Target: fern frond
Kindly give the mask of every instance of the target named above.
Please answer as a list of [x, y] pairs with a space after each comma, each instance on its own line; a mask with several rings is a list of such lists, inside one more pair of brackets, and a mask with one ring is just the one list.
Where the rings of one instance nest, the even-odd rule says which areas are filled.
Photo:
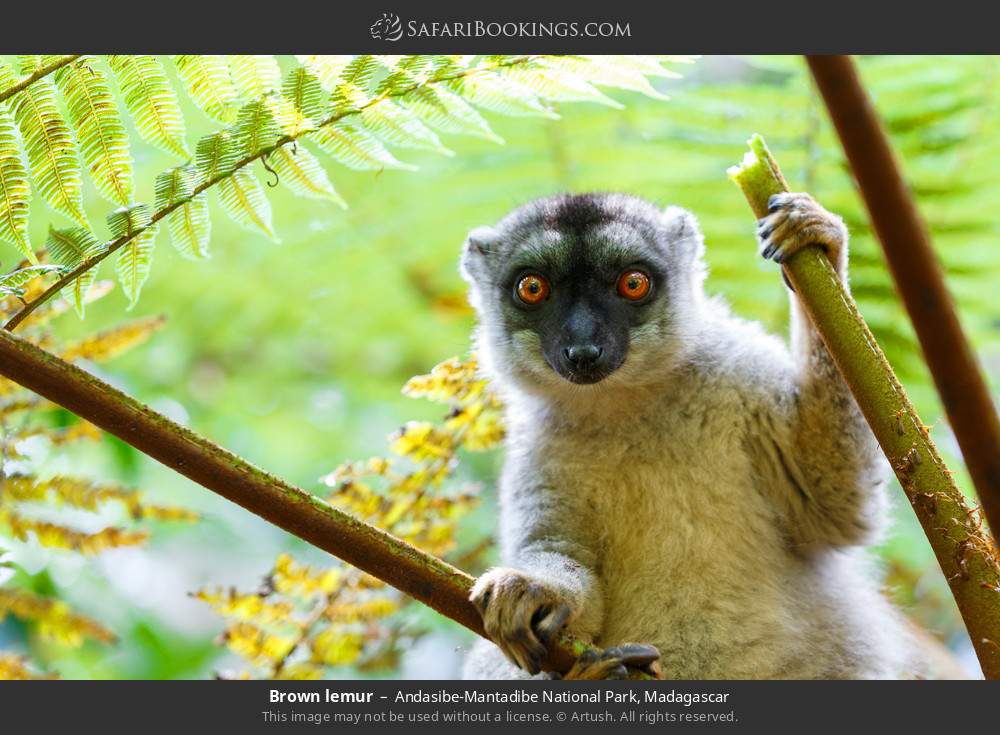
[[28, 233], [29, 205], [31, 194], [28, 174], [19, 151], [19, 139], [15, 122], [5, 105], [0, 102], [0, 239], [13, 245], [32, 263], [37, 263], [37, 258], [30, 244]]
[[452, 151], [445, 147], [435, 133], [429, 128], [412, 112], [390, 99], [385, 99], [363, 107], [360, 116], [362, 124], [371, 132], [386, 142], [402, 147], [429, 150], [448, 156], [454, 155]]
[[281, 73], [277, 60], [271, 55], [233, 55], [228, 58], [232, 81], [237, 91], [244, 100], [252, 100], [260, 98], [275, 92], [281, 88]]
[[59, 678], [54, 674], [40, 674], [35, 672], [29, 665], [27, 657], [23, 656], [19, 656], [7, 653], [0, 653], [0, 680], [54, 680]]
[[599, 56], [581, 57], [571, 56], [547, 59], [545, 63], [549, 67], [567, 72], [587, 80], [592, 84], [638, 92], [654, 99], [667, 100], [668, 96], [657, 91], [648, 80], [647, 75], [665, 76], [670, 75], [676, 76], [658, 64], [653, 57], [648, 57], [648, 64], [629, 60], [628, 56]]
[[219, 182], [218, 187], [219, 199], [223, 208], [233, 221], [245, 228], [258, 230], [271, 239], [275, 239], [272, 223], [271, 207], [261, 184], [248, 168], [241, 168]]
[[[90, 257], [100, 252], [105, 246], [92, 235], [89, 230], [82, 228], [54, 229], [50, 227], [46, 247], [51, 259], [69, 271]], [[89, 269], [81, 274], [63, 289], [64, 297], [73, 305], [79, 316], [83, 317], [87, 294], [96, 278], [95, 269]]]
[[340, 81], [341, 74], [353, 59], [350, 55], [296, 55], [296, 58], [302, 66], [306, 68], [312, 75], [316, 77], [322, 86], [328, 93], [332, 93]]
[[185, 125], [178, 98], [167, 77], [162, 64], [156, 57], [147, 55], [111, 55], [108, 60], [111, 68], [115, 75], [125, 103], [140, 136], [146, 141], [167, 153], [186, 158], [190, 157], [185, 138]]
[[296, 67], [286, 77], [282, 85], [282, 94], [302, 115], [315, 121], [320, 120], [324, 114], [328, 97], [317, 77], [304, 67]]
[[395, 169], [416, 170], [416, 166], [398, 161], [381, 141], [363, 128], [349, 120], [342, 120], [338, 122], [324, 126], [310, 134], [310, 140], [318, 144], [321, 149], [349, 168], [356, 170], [370, 170]]
[[550, 107], [544, 103], [532, 89], [507, 76], [492, 71], [457, 77], [446, 82], [449, 88], [470, 103], [482, 109], [509, 116], [537, 116], [558, 119], [558, 114]]
[[237, 161], [229, 135], [224, 131], [219, 131], [202, 137], [197, 143], [195, 158], [195, 167], [199, 176], [199, 183], [210, 182], [218, 177], [227, 175], [232, 171]]
[[116, 271], [123, 289], [129, 300], [129, 312], [137, 304], [142, 287], [148, 278], [152, 264], [152, 258], [155, 240], [159, 227], [155, 224], [135, 236], [122, 248], [118, 252], [116, 259]]
[[25, 590], [0, 589], [0, 622], [10, 613], [21, 620], [36, 623], [38, 632], [42, 637], [75, 647], [81, 645], [86, 637], [104, 643], [114, 643], [117, 639], [116, 635], [93, 619], [73, 612], [65, 602], [54, 598], [47, 598]]
[[401, 103], [434, 129], [444, 133], [461, 134], [483, 138], [498, 143], [503, 143], [502, 139], [494, 133], [486, 121], [478, 111], [460, 97], [443, 87], [420, 86], [401, 96]]
[[[10, 99], [9, 104], [21, 133], [35, 189], [50, 206], [83, 227], [89, 227], [82, 205], [82, 174], [72, 133], [58, 108], [55, 88], [50, 78], [41, 78]], [[39, 62], [27, 58], [22, 61], [22, 69], [29, 74]]]
[[235, 118], [239, 100], [239, 95], [231, 79], [227, 57], [219, 55], [174, 55], [172, 59], [189, 95], [202, 111], [211, 118], [223, 123], [231, 123]]
[[175, 168], [162, 173], [157, 178], [155, 184], [155, 207], [158, 212], [183, 201], [166, 218], [172, 244], [183, 256], [195, 260], [203, 259], [209, 257], [209, 247], [211, 232], [211, 223], [206, 195], [204, 193], [192, 198], [197, 176], [193, 168], [188, 166]]
[[284, 145], [280, 147], [270, 156], [269, 161], [280, 181], [296, 193], [309, 198], [323, 199], [334, 202], [344, 208], [348, 207], [346, 203], [335, 190], [320, 162], [303, 146]]
[[595, 102], [618, 109], [623, 108], [621, 104], [605, 95], [583, 78], [568, 70], [556, 65], [557, 61], [542, 60], [534, 64], [514, 65], [500, 69], [498, 73], [505, 79], [516, 83], [535, 92], [538, 96], [551, 102]]
[[120, 206], [127, 206], [134, 199], [133, 166], [128, 137], [117, 110], [107, 79], [93, 56], [84, 56], [56, 72], [56, 84], [62, 92], [83, 159], [98, 191], [105, 199]]
[[267, 104], [262, 100], [256, 100], [247, 104], [240, 109], [235, 123], [230, 134], [232, 143], [232, 153], [238, 159], [253, 155], [266, 148], [273, 146], [278, 140], [281, 134], [277, 123]]
[[18, 296], [24, 296], [24, 286], [30, 281], [41, 275], [61, 270], [61, 266], [46, 264], [28, 266], [0, 276], [0, 297], [9, 295]]
[[149, 538], [149, 532], [144, 530], [134, 531], [111, 526], [95, 532], [87, 532], [67, 527], [59, 524], [28, 517], [9, 509], [0, 508], [0, 526], [11, 536], [21, 541], [26, 541], [32, 536], [43, 546], [51, 548], [75, 551], [83, 554], [96, 554], [108, 549], [142, 544]]
[[116, 271], [123, 289], [129, 300], [129, 310], [133, 309], [137, 302], [143, 285], [148, 277], [151, 266], [153, 248], [158, 228], [156, 224], [150, 225], [152, 215], [146, 205], [140, 204], [127, 208], [120, 208], [108, 216], [108, 224], [113, 238], [130, 237], [128, 241], [118, 252], [116, 259]]

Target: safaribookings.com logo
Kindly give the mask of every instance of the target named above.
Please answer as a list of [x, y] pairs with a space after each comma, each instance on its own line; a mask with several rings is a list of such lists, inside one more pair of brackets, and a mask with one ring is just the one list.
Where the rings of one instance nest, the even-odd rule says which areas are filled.
[[403, 24], [399, 16], [393, 13], [382, 13], [381, 17], [369, 27], [371, 36], [374, 40], [396, 41], [404, 37], [494, 38], [498, 37], [519, 38], [571, 38], [575, 37], [618, 38], [631, 36], [630, 23], [621, 21], [585, 22], [569, 21], [521, 22], [450, 21], [446, 22], [431, 21], [427, 22], [411, 20]]

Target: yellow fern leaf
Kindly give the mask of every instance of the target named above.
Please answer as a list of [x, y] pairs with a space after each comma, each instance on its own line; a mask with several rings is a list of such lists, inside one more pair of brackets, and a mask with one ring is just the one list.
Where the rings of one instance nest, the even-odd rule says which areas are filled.
[[64, 348], [61, 354], [64, 360], [71, 361], [83, 359], [98, 362], [110, 359], [144, 342], [164, 325], [166, 320], [161, 316], [153, 316], [134, 320], [87, 337]]
[[117, 640], [115, 634], [97, 622], [86, 616], [73, 612], [65, 602], [52, 598], [46, 598], [28, 591], [0, 588], [0, 621], [9, 613], [22, 620], [37, 624], [37, 631], [42, 637], [75, 647], [81, 645], [86, 638], [105, 643], [112, 643]]

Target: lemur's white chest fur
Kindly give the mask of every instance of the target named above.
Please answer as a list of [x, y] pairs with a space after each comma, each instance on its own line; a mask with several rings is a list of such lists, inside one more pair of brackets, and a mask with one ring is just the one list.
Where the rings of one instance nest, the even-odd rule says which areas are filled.
[[[470, 235], [462, 263], [481, 322], [477, 340], [483, 364], [508, 405], [508, 443], [500, 487], [502, 565], [477, 579], [472, 598], [494, 643], [479, 643], [468, 659], [466, 674], [475, 678], [536, 675], [548, 641], [561, 628], [604, 649], [632, 642], [657, 646], [664, 673], [671, 678], [898, 678], [916, 674], [903, 621], [882, 594], [863, 551], [883, 526], [885, 466], [869, 429], [817, 335], [792, 297], [792, 348], [703, 295], [702, 239], [692, 216], [673, 207], [662, 214], [646, 202], [621, 195], [591, 195], [535, 201], [493, 228]], [[773, 203], [775, 214], [761, 222], [762, 252], [779, 258], [810, 241], [825, 245], [838, 272], [846, 273], [846, 235], [841, 222], [805, 195], [788, 194]], [[651, 654], [633, 647], [595, 662], [579, 662], [570, 675], [599, 679]], [[654, 290], [630, 304], [621, 283], [634, 287], [647, 277]], [[533, 290], [521, 294], [524, 272], [531, 273]], [[586, 369], [570, 349], [588, 357]]]

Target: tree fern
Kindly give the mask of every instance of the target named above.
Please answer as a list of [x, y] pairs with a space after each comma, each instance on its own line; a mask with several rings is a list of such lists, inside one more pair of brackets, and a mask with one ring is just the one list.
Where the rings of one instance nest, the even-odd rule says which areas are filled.
[[[60, 229], [50, 228], [46, 246], [49, 256], [54, 262], [71, 270], [90, 257], [104, 249], [104, 245], [93, 236], [87, 229], [76, 227], [77, 228]], [[82, 273], [67, 284], [63, 291], [64, 295], [73, 305], [79, 315], [83, 316], [86, 296], [96, 277], [95, 271], [91, 269]]]
[[67, 106], [70, 121], [76, 134], [82, 157], [99, 192], [109, 201], [120, 206], [127, 206], [134, 198], [132, 163], [128, 137], [112, 96], [109, 84], [95, 57], [85, 56], [59, 70], [55, 76]]
[[302, 144], [294, 147], [284, 146], [277, 149], [270, 159], [270, 164], [280, 180], [293, 191], [306, 197], [329, 200], [345, 208], [347, 204], [336, 192], [320, 162]]
[[261, 55], [234, 55], [229, 57], [229, 66], [233, 83], [239, 95], [244, 99], [252, 100], [266, 96], [278, 90], [281, 86], [281, 72], [277, 61], [273, 56]]
[[219, 122], [226, 123], [232, 122], [235, 117], [239, 96], [230, 74], [227, 57], [216, 55], [178, 55], [173, 57], [176, 68], [189, 94], [196, 104], [211, 118]]
[[[33, 670], [46, 667], [48, 657], [58, 662], [66, 648], [80, 647], [86, 640], [102, 645], [113, 645], [118, 637], [104, 622], [93, 619], [60, 598], [58, 585], [47, 584], [43, 594], [35, 582], [46, 577], [47, 562], [71, 553], [85, 557], [97, 555], [109, 549], [142, 544], [150, 537], [149, 521], [194, 521], [198, 515], [182, 508], [152, 503], [135, 490], [73, 474], [54, 475], [44, 471], [34, 452], [23, 451], [28, 443], [46, 443], [57, 456], [64, 447], [102, 439], [100, 429], [84, 421], [72, 420], [67, 424], [61, 410], [12, 382], [3, 379], [0, 385], [0, 466], [0, 537], [12, 548], [15, 540], [48, 549], [44, 557], [35, 556], [31, 571], [21, 567], [16, 558], [0, 558], [6, 572], [0, 580], [0, 622], [9, 615], [20, 621], [25, 639], [42, 641], [36, 652], [42, 666], [0, 651], [0, 679], [42, 676]], [[98, 362], [109, 360], [148, 339], [164, 322], [159, 318], [138, 319], [64, 343], [47, 324], [62, 312], [65, 301], [52, 301], [37, 311], [26, 334], [32, 342], [41, 343], [67, 360]], [[44, 287], [42, 276], [55, 265], [27, 267], [0, 277], [0, 314], [9, 314], [25, 295], [38, 294]], [[90, 299], [108, 293], [107, 289], [92, 289]], [[117, 515], [122, 517], [121, 523], [108, 522]]]
[[129, 301], [131, 308], [137, 303], [141, 289], [148, 276], [152, 261], [153, 247], [158, 225], [151, 223], [151, 214], [145, 205], [140, 204], [129, 208], [121, 208], [108, 216], [108, 225], [113, 238], [132, 237], [119, 251], [116, 260], [116, 269], [120, 283]]
[[156, 57], [145, 55], [112, 55], [107, 59], [116, 77], [123, 96], [124, 102], [141, 137], [146, 141], [168, 153], [185, 158], [190, 156], [185, 139], [185, 125], [177, 96], [166, 76], [163, 65]]
[[[216, 188], [223, 209], [236, 223], [275, 238], [267, 192], [249, 168], [258, 160], [295, 193], [341, 203], [321, 160], [298, 141], [310, 140], [331, 160], [356, 170], [413, 169], [396, 158], [393, 147], [452, 154], [438, 135], [469, 135], [500, 142], [481, 112], [554, 116], [554, 102], [584, 100], [615, 104], [590, 83], [658, 95], [646, 78], [665, 74], [659, 58], [605, 60], [535, 56], [299, 56], [284, 76], [275, 57], [254, 55], [213, 56], [181, 55], [169, 57], [188, 97], [221, 127], [198, 140], [191, 162], [156, 179], [156, 204], [147, 221], [102, 246], [88, 226], [81, 199], [81, 156], [100, 194], [117, 206], [134, 211], [131, 153], [122, 110], [118, 110], [99, 57], [22, 57], [20, 74], [39, 73], [20, 81], [9, 67], [0, 66], [0, 99], [11, 112], [20, 136], [0, 114], [0, 239], [9, 240], [24, 256], [33, 257], [26, 233], [30, 189], [80, 226], [80, 230], [51, 230], [62, 265], [71, 270], [85, 261], [90, 269], [115, 252], [118, 275], [133, 305], [147, 276], [159, 220], [166, 218], [172, 241], [180, 252], [195, 259], [207, 256], [210, 225], [205, 193]], [[189, 158], [182, 109], [161, 58], [114, 55], [106, 58], [139, 136], [165, 152]], [[93, 275], [62, 275], [74, 304], [80, 309]], [[14, 327], [38, 307], [30, 302], [7, 326]], [[68, 112], [72, 129], [61, 116], [56, 85]], [[30, 176], [19, 165], [19, 152], [27, 153]], [[46, 70], [51, 60], [55, 83]], [[46, 300], [56, 287], [41, 295]]]
[[185, 166], [169, 170], [159, 175], [155, 185], [155, 206], [158, 211], [177, 206], [166, 218], [171, 240], [175, 248], [184, 256], [196, 260], [208, 257], [211, 232], [211, 225], [207, 201], [205, 194], [192, 197], [197, 177], [195, 170], [191, 167]]
[[256, 229], [268, 237], [274, 239], [275, 235], [272, 224], [271, 207], [261, 184], [250, 170], [242, 168], [220, 182], [218, 186], [219, 200], [224, 210], [234, 222], [248, 229]]
[[[20, 130], [36, 190], [49, 205], [83, 227], [89, 227], [82, 205], [82, 174], [72, 133], [58, 108], [55, 87], [49, 78], [41, 78], [11, 98], [9, 104]], [[21, 62], [21, 73], [30, 73], [41, 61], [36, 57], [24, 57]], [[7, 73], [0, 71], [0, 76], [8, 77]]]
[[0, 104], [0, 239], [15, 246], [19, 252], [31, 261], [36, 263], [36, 257], [28, 240], [28, 225], [30, 194], [30, 187], [27, 171], [23, 163], [19, 148], [19, 140], [14, 120], [8, 111]]

